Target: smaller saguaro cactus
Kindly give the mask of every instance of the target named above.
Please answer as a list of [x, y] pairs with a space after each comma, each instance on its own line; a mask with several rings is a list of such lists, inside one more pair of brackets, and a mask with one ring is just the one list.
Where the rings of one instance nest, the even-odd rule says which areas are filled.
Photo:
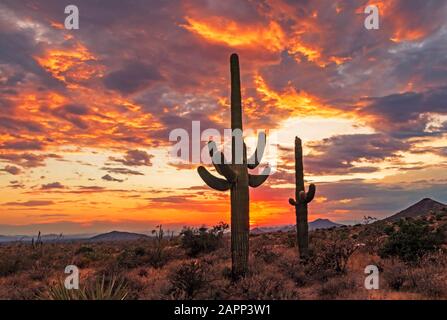
[[297, 137], [295, 139], [295, 173], [296, 181], [295, 200], [289, 197], [289, 203], [296, 208], [296, 220], [297, 240], [298, 252], [301, 259], [307, 259], [309, 254], [308, 243], [308, 204], [313, 200], [316, 190], [315, 184], [310, 184], [307, 194], [305, 191], [304, 182], [303, 155], [301, 139]]

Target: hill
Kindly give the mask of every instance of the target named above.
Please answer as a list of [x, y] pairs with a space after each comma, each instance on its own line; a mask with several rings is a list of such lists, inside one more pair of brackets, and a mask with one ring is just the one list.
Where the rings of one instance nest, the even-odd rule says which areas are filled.
[[[255, 234], [267, 233], [272, 232], [284, 232], [295, 231], [295, 225], [285, 225], [285, 226], [263, 227], [257, 227], [251, 230], [250, 233]], [[309, 222], [309, 230], [311, 231], [319, 229], [326, 229], [334, 227], [339, 227], [344, 225], [336, 223], [328, 219], [316, 219], [316, 220]]]
[[334, 227], [340, 227], [344, 225], [342, 224], [336, 223], [328, 219], [317, 219], [309, 223], [309, 230], [326, 229], [328, 229]]
[[420, 201], [401, 211], [383, 220], [390, 221], [394, 221], [398, 220], [402, 218], [411, 217], [415, 217], [429, 214], [432, 212], [437, 212], [443, 209], [447, 209], [447, 205], [444, 204], [429, 198], [425, 198]]
[[133, 241], [138, 240], [144, 238], [149, 238], [147, 235], [135, 233], [117, 231], [113, 231], [111, 232], [97, 235], [89, 239], [89, 241], [99, 242], [114, 241]]

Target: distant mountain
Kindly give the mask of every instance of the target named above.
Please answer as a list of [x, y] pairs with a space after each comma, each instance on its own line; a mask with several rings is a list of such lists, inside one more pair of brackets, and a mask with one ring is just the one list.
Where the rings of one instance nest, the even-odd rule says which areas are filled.
[[328, 219], [317, 219], [309, 223], [309, 230], [326, 229], [334, 227], [339, 227], [343, 226], [343, 224], [339, 224], [331, 221]]
[[423, 215], [427, 215], [432, 212], [436, 212], [440, 211], [445, 207], [447, 210], [447, 205], [441, 203], [437, 201], [433, 200], [429, 198], [425, 198], [420, 201], [401, 211], [383, 220], [391, 221], [395, 221], [407, 217], [415, 217]]
[[[63, 235], [51, 234], [43, 234], [45, 235], [41, 235], [41, 241], [46, 242], [61, 242], [68, 241], [85, 239], [91, 237], [91, 235], [80, 234], [78, 235]], [[28, 235], [0, 235], [0, 243], [19, 242], [31, 242], [33, 238], [35, 240], [37, 239], [37, 235], [32, 236]]]
[[[284, 226], [262, 227], [257, 227], [251, 230], [250, 233], [255, 234], [259, 234], [273, 232], [284, 232], [295, 231], [295, 225], [286, 225]], [[309, 222], [309, 231], [311, 231], [319, 229], [326, 229], [334, 227], [339, 227], [344, 225], [336, 223], [335, 223], [331, 221], [328, 219], [316, 219], [316, 220]]]
[[99, 242], [114, 241], [131, 241], [138, 240], [144, 238], [149, 238], [147, 235], [135, 233], [125, 232], [115, 231], [111, 232], [97, 235], [89, 239], [89, 241]]

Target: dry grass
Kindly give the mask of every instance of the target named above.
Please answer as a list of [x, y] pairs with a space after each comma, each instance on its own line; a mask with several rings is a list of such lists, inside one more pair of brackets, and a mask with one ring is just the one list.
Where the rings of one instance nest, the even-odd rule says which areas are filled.
[[[0, 245], [0, 299], [77, 299], [81, 298], [94, 299], [119, 298], [134, 299], [447, 299], [447, 253], [442, 247], [425, 255], [416, 263], [406, 264], [397, 257], [379, 258], [378, 251], [388, 237], [383, 231], [388, 226], [379, 224], [368, 226], [357, 226], [332, 230], [320, 230], [311, 233], [311, 257], [307, 263], [300, 262], [293, 244], [294, 235], [283, 233], [257, 235], [250, 238], [250, 271], [248, 275], [236, 282], [232, 281], [230, 274], [231, 263], [228, 236], [223, 237], [222, 242], [214, 251], [201, 253], [193, 257], [182, 246], [179, 237], [164, 241], [161, 252], [150, 240], [130, 242], [100, 243], [75, 242], [69, 243], [45, 243], [37, 249], [26, 243]], [[81, 276], [80, 282], [85, 294], [79, 295], [68, 293], [60, 288], [61, 279], [65, 277], [64, 268], [72, 263], [80, 268]], [[380, 272], [380, 290], [373, 291], [364, 289], [364, 267], [370, 264], [378, 265]], [[431, 222], [438, 228], [445, 228], [447, 221], [438, 217]], [[100, 279], [113, 279], [101, 284]]]

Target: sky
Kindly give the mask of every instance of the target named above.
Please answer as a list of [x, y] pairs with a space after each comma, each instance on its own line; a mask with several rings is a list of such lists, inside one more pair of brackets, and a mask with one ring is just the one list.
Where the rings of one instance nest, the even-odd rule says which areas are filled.
[[[113, 230], [148, 231], [161, 223], [165, 229], [177, 230], [183, 226], [213, 225], [229, 219], [229, 193], [210, 190], [196, 173], [197, 163], [179, 163], [168, 154], [173, 145], [168, 134], [178, 128], [191, 132], [192, 121], [200, 121], [201, 130], [214, 128], [220, 131], [230, 126], [229, 79], [229, 55], [236, 51], [240, 56], [244, 128], [265, 130], [278, 151], [262, 162], [275, 161], [276, 170], [261, 187], [250, 190], [250, 227], [295, 223], [295, 214], [287, 199], [294, 196], [294, 137], [303, 139], [306, 184], [316, 183], [317, 194], [309, 209], [309, 220], [325, 218], [344, 223], [360, 222], [366, 216], [384, 218], [426, 197], [447, 203], [447, 2], [434, 0], [340, 1], [290, 0], [229, 1], [209, 0], [117, 1], [1, 0], [0, 10], [0, 234], [66, 233], [95, 233]], [[79, 30], [64, 29], [65, 7], [71, 3], [79, 8]], [[364, 9], [369, 3], [379, 7], [379, 30], [366, 30]], [[248, 150], [253, 150], [256, 139], [247, 135]]]

